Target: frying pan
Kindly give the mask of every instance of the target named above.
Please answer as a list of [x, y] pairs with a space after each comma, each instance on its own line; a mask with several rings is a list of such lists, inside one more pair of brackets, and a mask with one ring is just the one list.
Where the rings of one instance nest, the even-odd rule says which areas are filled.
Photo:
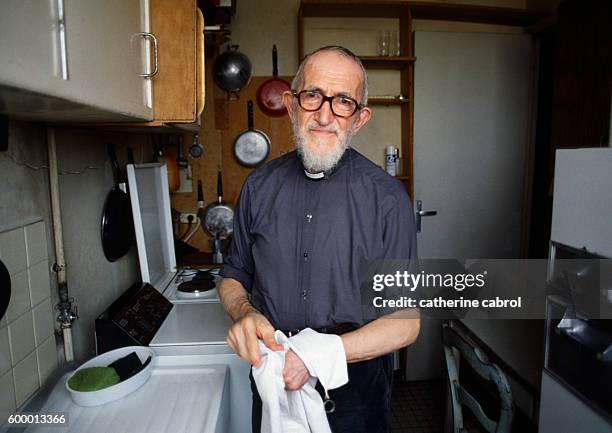
[[234, 212], [231, 206], [223, 201], [222, 176], [221, 170], [218, 171], [217, 188], [217, 201], [210, 203], [204, 210], [204, 220], [202, 224], [205, 231], [212, 236], [218, 239], [225, 239], [233, 233], [233, 220]]
[[133, 219], [129, 197], [126, 191], [126, 182], [119, 167], [116, 156], [114, 146], [110, 143], [107, 148], [109, 156], [112, 166], [115, 180], [115, 184], [107, 196], [104, 206], [102, 217], [102, 228], [101, 232], [102, 244], [105, 257], [112, 263], [122, 257], [129, 251], [134, 239]]
[[249, 100], [247, 103], [247, 109], [248, 129], [237, 136], [234, 142], [234, 154], [239, 163], [248, 167], [253, 167], [264, 161], [267, 157], [270, 151], [270, 141], [266, 134], [261, 131], [254, 128], [253, 115], [253, 101]]
[[2, 319], [7, 309], [10, 300], [11, 294], [11, 281], [9, 273], [7, 269], [4, 264], [0, 260], [0, 319]]
[[273, 62], [273, 77], [262, 83], [257, 92], [257, 103], [262, 112], [273, 117], [279, 117], [285, 115], [287, 112], [286, 108], [283, 103], [283, 92], [290, 90], [290, 84], [286, 81], [278, 77], [277, 56], [277, 48], [274, 44], [272, 56]]

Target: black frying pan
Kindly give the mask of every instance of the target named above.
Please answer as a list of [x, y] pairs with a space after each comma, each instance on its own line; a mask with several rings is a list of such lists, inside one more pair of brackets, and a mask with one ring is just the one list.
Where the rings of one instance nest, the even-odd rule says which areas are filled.
[[254, 128], [253, 115], [253, 101], [249, 100], [247, 103], [247, 109], [248, 129], [237, 136], [234, 142], [234, 154], [239, 163], [248, 167], [253, 167], [265, 161], [270, 151], [270, 141], [266, 134], [261, 131]]
[[5, 313], [9, 303], [11, 295], [11, 281], [9, 273], [7, 269], [4, 264], [0, 260], [0, 319], [2, 319]]
[[126, 181], [119, 167], [116, 156], [114, 146], [110, 143], [108, 146], [108, 153], [112, 164], [115, 180], [115, 184], [107, 196], [102, 217], [102, 244], [105, 257], [112, 263], [122, 257], [129, 251], [134, 239], [133, 219], [129, 197], [126, 191]]

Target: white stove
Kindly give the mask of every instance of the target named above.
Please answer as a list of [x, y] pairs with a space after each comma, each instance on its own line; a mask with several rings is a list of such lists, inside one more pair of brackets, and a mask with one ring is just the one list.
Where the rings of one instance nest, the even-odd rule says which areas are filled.
[[[138, 165], [128, 165], [128, 178], [140, 268], [142, 281], [153, 286], [169, 300], [174, 303], [207, 302], [220, 302], [215, 287], [220, 279], [217, 269], [177, 269], [171, 219], [169, 189], [168, 190], [166, 165], [157, 164], [140, 164]], [[199, 284], [194, 283], [199, 279]], [[191, 285], [196, 287], [186, 288]]]
[[[127, 165], [129, 187], [142, 281], [151, 285], [174, 305], [148, 345], [159, 355], [172, 358], [172, 362], [184, 365], [223, 364], [229, 367], [229, 390], [230, 396], [229, 433], [250, 432], [251, 396], [248, 374], [251, 365], [234, 354], [226, 342], [226, 335], [232, 323], [219, 301], [216, 286], [221, 279], [218, 269], [178, 269], [176, 263], [166, 166], [161, 164]], [[200, 284], [188, 291], [185, 286]]]
[[[209, 269], [205, 268], [199, 269], [193, 269], [189, 268], [179, 270], [162, 293], [167, 299], [174, 303], [211, 302], [220, 302], [216, 286], [221, 279], [219, 275], [219, 269]], [[201, 278], [205, 276], [209, 278]]]

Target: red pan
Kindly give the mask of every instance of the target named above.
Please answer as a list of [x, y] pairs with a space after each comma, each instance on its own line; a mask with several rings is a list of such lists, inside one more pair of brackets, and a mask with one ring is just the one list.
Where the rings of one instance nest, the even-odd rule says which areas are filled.
[[283, 92], [290, 90], [290, 84], [286, 81], [278, 77], [277, 56], [277, 50], [276, 45], [274, 45], [272, 54], [273, 62], [273, 77], [265, 81], [259, 88], [257, 92], [257, 102], [259, 107], [263, 113], [273, 117], [280, 117], [286, 114], [287, 111], [283, 103], [282, 96]]

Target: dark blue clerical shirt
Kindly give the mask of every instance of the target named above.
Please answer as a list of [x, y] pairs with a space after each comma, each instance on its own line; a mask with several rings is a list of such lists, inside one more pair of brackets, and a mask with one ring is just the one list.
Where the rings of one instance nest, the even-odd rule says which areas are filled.
[[369, 320], [362, 313], [360, 286], [365, 267], [370, 261], [382, 259], [416, 259], [416, 234], [412, 206], [402, 184], [355, 150], [348, 149], [335, 168], [319, 180], [308, 179], [296, 151], [269, 162], [253, 171], [245, 181], [236, 207], [233, 240], [220, 275], [239, 281], [250, 294], [253, 306], [266, 316], [277, 329], [316, 328], [349, 322], [359, 327]]

